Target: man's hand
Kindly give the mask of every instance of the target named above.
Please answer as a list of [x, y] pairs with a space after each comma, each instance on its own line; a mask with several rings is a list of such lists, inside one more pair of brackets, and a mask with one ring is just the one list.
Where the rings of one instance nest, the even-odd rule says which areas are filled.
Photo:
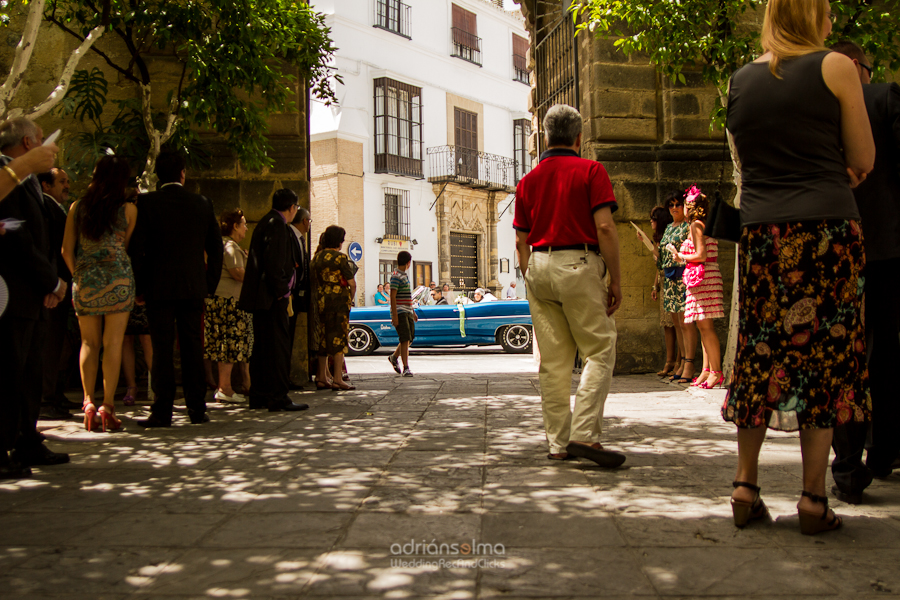
[[391, 318], [391, 322], [394, 328], [398, 328], [399, 322], [398, 316], [396, 314], [392, 314]]
[[610, 281], [608, 289], [608, 302], [607, 315], [610, 316], [621, 306], [622, 300], [622, 295], [619, 283]]
[[44, 301], [44, 306], [49, 309], [53, 309], [57, 306], [59, 302], [59, 298], [55, 294], [51, 292], [45, 296]]
[[66, 282], [61, 279], [59, 281], [59, 286], [55, 294], [60, 302], [65, 298], [65, 297], [68, 286]]

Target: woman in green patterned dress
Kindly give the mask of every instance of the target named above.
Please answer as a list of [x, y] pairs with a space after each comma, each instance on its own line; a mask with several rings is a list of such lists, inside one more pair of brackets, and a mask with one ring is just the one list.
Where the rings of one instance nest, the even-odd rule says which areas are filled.
[[674, 258], [665, 248], [669, 244], [673, 244], [677, 249], [689, 234], [689, 225], [685, 219], [683, 192], [675, 191], [668, 196], [664, 205], [672, 216], [673, 222], [668, 225], [658, 245], [657, 268], [665, 274], [668, 272], [670, 276], [664, 276], [661, 281], [662, 285], [663, 308], [671, 315], [675, 327], [676, 339], [683, 361], [681, 365], [677, 365], [670, 380], [679, 383], [690, 383], [694, 373], [693, 363], [696, 344], [696, 334], [693, 327], [686, 327], [683, 322], [686, 298], [686, 287]]
[[[81, 333], [80, 367], [84, 392], [84, 425], [89, 432], [98, 419], [104, 431], [121, 429], [121, 422], [115, 417], [114, 398], [120, 371], [124, 335], [135, 297], [135, 286], [131, 263], [126, 249], [137, 220], [137, 207], [127, 199], [134, 194], [129, 164], [124, 158], [108, 156], [97, 162], [92, 179], [83, 198], [72, 205], [68, 214], [62, 252], [63, 257], [73, 276], [73, 302]], [[94, 397], [101, 346], [103, 350], [104, 397], [102, 406], [97, 410]]]

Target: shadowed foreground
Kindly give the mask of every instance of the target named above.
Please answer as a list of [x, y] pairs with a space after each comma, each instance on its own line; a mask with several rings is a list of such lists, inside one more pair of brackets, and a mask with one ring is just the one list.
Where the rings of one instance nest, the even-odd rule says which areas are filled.
[[191, 427], [182, 411], [171, 429], [144, 432], [127, 417], [121, 434], [87, 434], [74, 421], [46, 432], [52, 449], [72, 453], [71, 465], [36, 469], [33, 479], [0, 483], [0, 595], [4, 598], [293, 598], [301, 596], [355, 598], [442, 598], [821, 597], [886, 598], [900, 593], [900, 474], [872, 484], [860, 508], [831, 501], [845, 522], [842, 530], [813, 537], [800, 536], [795, 506], [801, 489], [799, 444], [796, 435], [771, 434], [763, 449], [760, 485], [775, 522], [735, 529], [728, 504], [735, 462], [735, 431], [718, 416], [724, 390], [689, 393], [648, 376], [616, 377], [606, 411], [605, 445], [628, 453], [625, 467], [610, 472], [585, 461], [548, 462], [535, 375], [418, 375], [414, 378], [357, 376], [357, 392], [292, 394], [313, 407], [305, 413], [266, 413], [211, 404], [212, 424]]

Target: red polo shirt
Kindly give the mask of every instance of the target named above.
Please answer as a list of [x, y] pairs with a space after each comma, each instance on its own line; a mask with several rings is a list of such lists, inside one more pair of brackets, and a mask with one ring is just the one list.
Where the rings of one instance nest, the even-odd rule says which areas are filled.
[[552, 149], [544, 152], [538, 165], [521, 179], [517, 187], [515, 213], [513, 224], [515, 229], [528, 233], [527, 241], [530, 246], [565, 246], [585, 243], [595, 245], [599, 243], [593, 217], [594, 212], [608, 206], [614, 213], [618, 208], [610, 179], [604, 167], [598, 162], [581, 158], [573, 151], [568, 149]]

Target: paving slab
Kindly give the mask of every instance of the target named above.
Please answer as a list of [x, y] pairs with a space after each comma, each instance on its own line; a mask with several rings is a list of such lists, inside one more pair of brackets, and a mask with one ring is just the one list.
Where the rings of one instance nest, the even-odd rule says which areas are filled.
[[[604, 420], [603, 443], [628, 455], [620, 469], [603, 469], [586, 460], [548, 461], [537, 378], [524, 362], [515, 373], [485, 373], [483, 364], [468, 374], [417, 373], [415, 378], [396, 377], [384, 371], [353, 377], [358, 390], [346, 392], [292, 391], [292, 399], [312, 405], [310, 411], [273, 414], [214, 404], [209, 425], [189, 426], [180, 405], [173, 428], [143, 432], [132, 421], [146, 412], [145, 403], [124, 412], [126, 429], [114, 434], [86, 433], [75, 422], [40, 422], [51, 448], [71, 453], [71, 465], [35, 468], [32, 479], [0, 482], [0, 598], [121, 600], [243, 598], [256, 600], [297, 598], [536, 599], [710, 598], [715, 600], [824, 597], [872, 600], [900, 595], [900, 473], [872, 483], [859, 506], [831, 502], [846, 524], [842, 530], [811, 537], [800, 536], [796, 511], [802, 472], [797, 434], [770, 432], [761, 451], [760, 483], [772, 518], [740, 530], [733, 526], [729, 501], [736, 460], [735, 430], [719, 416], [725, 390], [697, 391], [663, 383], [653, 376], [614, 377]], [[482, 363], [498, 359], [481, 353], [472, 359]], [[417, 552], [405, 552], [405, 544], [421, 545]]]

